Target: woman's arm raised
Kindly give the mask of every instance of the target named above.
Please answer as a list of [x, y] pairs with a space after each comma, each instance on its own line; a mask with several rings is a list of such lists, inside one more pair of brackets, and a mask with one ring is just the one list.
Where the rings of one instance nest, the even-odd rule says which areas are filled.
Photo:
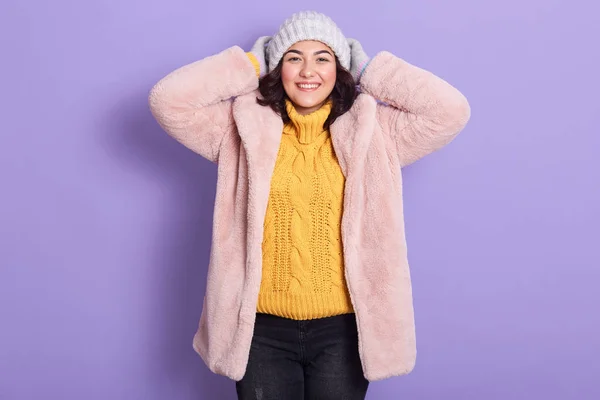
[[402, 167], [408, 165], [441, 148], [454, 139], [465, 126], [470, 118], [470, 106], [464, 95], [448, 83], [430, 72], [410, 64], [388, 52], [381, 52], [370, 61], [361, 76], [360, 81], [362, 90], [384, 103], [378, 105], [378, 120], [384, 131], [390, 135], [399, 155]]
[[258, 88], [258, 80], [256, 70], [248, 55], [239, 46], [233, 46], [219, 53], [176, 69], [158, 82], [150, 92], [148, 101], [152, 113], [162, 128], [171, 136], [188, 148], [212, 162], [217, 162], [220, 144], [224, 136], [235, 128], [232, 113], [232, 98], [252, 91]]

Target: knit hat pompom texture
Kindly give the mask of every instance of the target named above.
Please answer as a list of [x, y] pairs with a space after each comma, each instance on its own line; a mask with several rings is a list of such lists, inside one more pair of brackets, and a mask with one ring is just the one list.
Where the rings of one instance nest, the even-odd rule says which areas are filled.
[[294, 14], [290, 17], [280, 26], [279, 30], [271, 39], [268, 44], [266, 49], [269, 71], [272, 71], [280, 61], [284, 54], [291, 46], [297, 42], [305, 40], [314, 40], [322, 42], [329, 46], [334, 52], [343, 67], [349, 70], [351, 58], [350, 47], [347, 40], [341, 31], [333, 21], [332, 19], [323, 14], [313, 11], [303, 11]]

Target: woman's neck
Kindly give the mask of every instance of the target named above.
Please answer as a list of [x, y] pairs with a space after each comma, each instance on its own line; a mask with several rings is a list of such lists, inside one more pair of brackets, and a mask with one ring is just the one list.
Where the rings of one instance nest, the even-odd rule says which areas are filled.
[[312, 143], [321, 133], [325, 131], [323, 127], [331, 111], [331, 102], [327, 101], [317, 109], [307, 113], [302, 114], [290, 100], [286, 100], [286, 110], [290, 120], [284, 128], [284, 133], [289, 134], [294, 134], [300, 143], [307, 144]]

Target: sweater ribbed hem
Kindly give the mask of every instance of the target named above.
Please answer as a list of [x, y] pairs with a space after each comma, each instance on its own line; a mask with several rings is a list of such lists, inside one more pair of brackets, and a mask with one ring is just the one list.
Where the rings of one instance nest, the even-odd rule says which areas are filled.
[[343, 291], [338, 291], [331, 293], [308, 293], [294, 294], [287, 292], [265, 292], [261, 290], [258, 300], [257, 312], [297, 320], [306, 320], [322, 318], [345, 314], [354, 312], [348, 292]]

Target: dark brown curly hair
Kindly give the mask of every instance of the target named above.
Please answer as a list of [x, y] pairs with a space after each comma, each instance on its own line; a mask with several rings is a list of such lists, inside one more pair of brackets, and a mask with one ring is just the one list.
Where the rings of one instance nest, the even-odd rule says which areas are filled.
[[[337, 57], [335, 57], [336, 65], [336, 80], [334, 88], [329, 97], [332, 102], [332, 108], [330, 114], [324, 124], [323, 128], [328, 129], [338, 117], [350, 110], [358, 94], [358, 89], [351, 74], [341, 65]], [[288, 123], [290, 119], [285, 108], [285, 101], [287, 98], [281, 78], [281, 73], [283, 62], [283, 58], [276, 67], [269, 73], [263, 76], [259, 82], [259, 89], [260, 93], [263, 98], [256, 98], [259, 105], [271, 107], [282, 118], [284, 123]]]

